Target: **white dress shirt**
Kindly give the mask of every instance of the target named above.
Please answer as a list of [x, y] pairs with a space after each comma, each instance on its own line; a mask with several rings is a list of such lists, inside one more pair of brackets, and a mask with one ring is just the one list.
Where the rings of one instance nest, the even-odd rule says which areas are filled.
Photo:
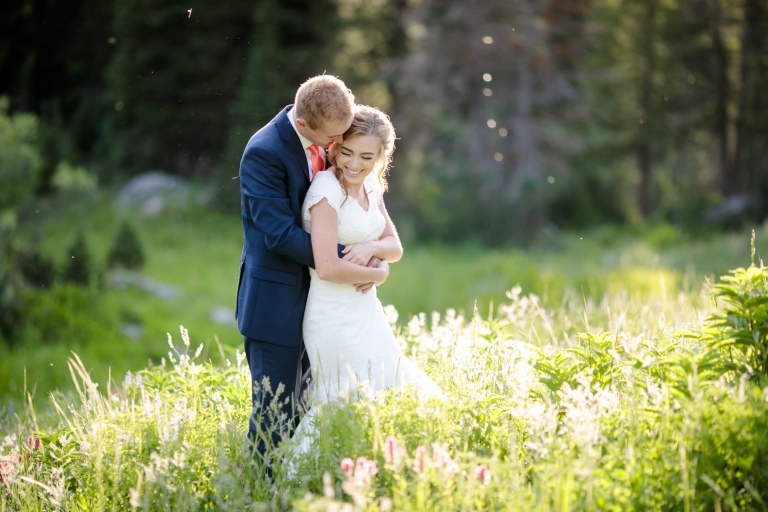
[[[313, 177], [313, 167], [310, 150], [308, 149], [313, 143], [302, 135], [297, 128], [295, 116], [296, 111], [295, 106], [288, 112], [289, 121], [296, 132], [304, 149], [308, 164], [309, 176], [310, 182]], [[326, 150], [323, 148], [318, 146], [320, 150], [320, 155], [323, 159], [324, 163], [326, 162]]]

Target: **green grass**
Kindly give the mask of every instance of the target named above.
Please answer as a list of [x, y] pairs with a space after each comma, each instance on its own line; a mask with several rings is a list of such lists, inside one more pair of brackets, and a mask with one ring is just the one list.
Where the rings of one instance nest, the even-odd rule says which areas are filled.
[[[181, 293], [174, 301], [165, 301], [135, 289], [119, 290], [105, 288], [66, 310], [53, 303], [36, 307], [40, 325], [59, 317], [57, 325], [47, 326], [42, 340], [39, 332], [21, 336], [11, 345], [0, 343], [0, 407], [21, 407], [24, 388], [34, 391], [35, 402], [42, 404], [53, 389], [71, 390], [71, 377], [65, 363], [72, 350], [78, 353], [95, 380], [104, 382], [109, 374], [120, 380], [126, 371], [158, 363], [167, 353], [166, 332], [177, 332], [180, 324], [188, 328], [195, 343], [205, 344], [203, 357], [221, 363], [216, 337], [230, 356], [242, 343], [235, 324], [219, 325], [211, 321], [211, 310], [222, 305], [233, 310], [242, 242], [241, 219], [214, 212], [195, 204], [175, 204], [157, 217], [142, 217], [115, 207], [105, 195], [67, 202], [51, 202], [41, 205], [38, 224], [27, 228], [25, 238], [39, 240], [44, 251], [62, 265], [78, 228], [83, 230], [97, 266], [102, 266], [121, 219], [128, 218], [138, 231], [148, 257], [144, 275], [177, 287]], [[393, 266], [390, 278], [378, 291], [382, 303], [396, 306], [402, 323], [420, 312], [444, 311], [451, 308], [471, 314], [476, 303], [483, 316], [507, 299], [505, 293], [519, 283], [525, 293], [536, 293], [546, 306], [556, 308], [568, 301], [601, 300], [605, 293], [627, 293], [632, 300], [643, 301], [659, 295], [698, 294], [705, 279], [747, 263], [749, 234], [715, 235], [708, 239], [687, 240], [679, 233], [664, 226], [632, 237], [617, 230], [604, 229], [581, 235], [566, 235], [556, 243], [529, 249], [486, 249], [475, 247], [422, 246], [406, 240], [403, 260]], [[139, 321], [145, 330], [139, 339], [133, 341], [118, 332], [118, 323]], [[758, 250], [768, 255], [768, 228], [758, 232]]]
[[527, 510], [765, 510], [768, 492], [768, 267], [752, 266], [713, 288], [715, 295], [651, 291], [640, 301], [627, 290], [606, 293], [598, 300], [573, 296], [561, 298], [557, 307], [547, 307], [537, 296], [514, 289], [493, 318], [468, 317], [449, 311], [442, 315], [418, 315], [394, 328], [402, 347], [446, 392], [445, 400], [422, 401], [408, 391], [390, 390], [376, 398], [320, 408], [311, 452], [297, 456], [291, 442], [267, 448], [273, 477], [247, 455], [242, 441], [249, 409], [249, 375], [241, 352], [220, 367], [201, 362], [184, 331], [167, 364], [141, 370], [121, 382], [96, 384], [77, 356], [68, 362], [78, 393], [68, 397], [55, 395], [44, 409], [27, 408], [18, 418], [0, 418], [0, 511], [36, 510], [403, 510], [408, 511]]

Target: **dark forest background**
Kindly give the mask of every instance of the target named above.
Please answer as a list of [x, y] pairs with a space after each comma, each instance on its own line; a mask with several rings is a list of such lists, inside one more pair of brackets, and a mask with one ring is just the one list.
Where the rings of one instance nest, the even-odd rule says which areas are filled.
[[359, 102], [380, 107], [391, 115], [399, 136], [386, 202], [407, 250], [378, 296], [400, 312], [401, 323], [422, 312], [456, 310], [491, 314], [517, 289], [540, 296], [542, 306], [555, 310], [570, 299], [587, 304], [617, 292], [642, 303], [669, 296], [698, 297], [704, 282], [748, 262], [750, 230], [756, 228], [755, 262], [766, 255], [768, 204], [768, 0], [186, 0], [5, 0], [0, 3], [0, 415], [36, 388], [38, 402], [54, 389], [72, 389], [66, 360], [76, 351], [99, 382], [162, 361], [169, 353], [165, 335], [182, 325], [207, 348], [202, 358], [222, 363], [243, 343], [233, 319], [243, 235], [239, 217], [238, 163], [247, 139], [286, 105], [304, 79], [325, 72], [339, 76], [352, 88]]
[[325, 71], [343, 78], [361, 101], [389, 111], [399, 134], [389, 205], [405, 234], [419, 239], [476, 240], [491, 244], [523, 241], [542, 233], [604, 224], [633, 225], [662, 220], [688, 230], [765, 219], [768, 194], [768, 4], [767, 0], [259, 0], [251, 2], [217, 0], [5, 0], [0, 11], [0, 95], [7, 97], [11, 113], [34, 113], [39, 117], [43, 159], [35, 193], [48, 194], [56, 167], [62, 160], [87, 168], [103, 184], [118, 183], [138, 173], [159, 169], [214, 185], [218, 208], [237, 211], [238, 201], [237, 165], [247, 138], [289, 102], [302, 80]]

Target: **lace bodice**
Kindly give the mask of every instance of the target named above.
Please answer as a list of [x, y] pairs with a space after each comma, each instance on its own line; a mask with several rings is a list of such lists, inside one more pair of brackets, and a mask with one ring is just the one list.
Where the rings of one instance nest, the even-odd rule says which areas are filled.
[[330, 205], [338, 214], [338, 243], [344, 245], [356, 244], [378, 239], [384, 231], [385, 225], [385, 220], [379, 208], [382, 201], [382, 195], [381, 190], [372, 173], [367, 177], [364, 183], [364, 189], [368, 195], [370, 207], [367, 212], [354, 198], [347, 197], [342, 185], [332, 171], [321, 171], [314, 177], [305, 199], [302, 210], [302, 221], [303, 227], [307, 232], [311, 232], [311, 219], [310, 208], [325, 198]]

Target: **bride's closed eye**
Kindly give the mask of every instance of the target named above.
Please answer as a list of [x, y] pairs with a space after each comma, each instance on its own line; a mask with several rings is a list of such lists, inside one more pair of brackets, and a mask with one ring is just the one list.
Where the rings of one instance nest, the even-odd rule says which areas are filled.
[[[341, 153], [341, 154], [345, 156], [350, 157], [352, 156], [352, 153], [342, 150]], [[362, 159], [367, 160], [371, 160], [374, 158], [370, 156], [361, 156]]]

